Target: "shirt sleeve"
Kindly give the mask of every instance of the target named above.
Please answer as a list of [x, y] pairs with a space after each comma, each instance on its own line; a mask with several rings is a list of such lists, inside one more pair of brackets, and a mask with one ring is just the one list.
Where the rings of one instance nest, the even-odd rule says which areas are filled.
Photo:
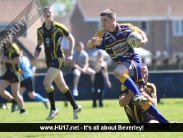
[[133, 32], [137, 32], [140, 33], [141, 31], [142, 30], [137, 27], [132, 25], [130, 25], [131, 28]]
[[94, 46], [98, 49], [106, 50], [105, 49], [105, 44], [103, 40], [105, 40], [104, 37], [105, 31], [106, 30], [102, 29], [98, 31], [97, 31], [93, 37], [98, 37], [103, 39], [100, 45], [98, 45]]
[[57, 28], [62, 35], [66, 37], [70, 36], [69, 35], [69, 34], [68, 30], [66, 26], [62, 24], [58, 24], [58, 28]]
[[22, 57], [20, 64], [22, 70], [28, 70], [30, 66], [30, 62], [28, 58], [26, 57]]
[[41, 30], [39, 29], [37, 29], [37, 39], [38, 41], [42, 41], [43, 43], [43, 37], [41, 33]]
[[84, 54], [85, 60], [88, 60], [88, 56], [87, 52], [84, 51]]
[[17, 45], [15, 44], [13, 44], [14, 54], [13, 53], [14, 58], [17, 57], [21, 56], [20, 55], [20, 51]]

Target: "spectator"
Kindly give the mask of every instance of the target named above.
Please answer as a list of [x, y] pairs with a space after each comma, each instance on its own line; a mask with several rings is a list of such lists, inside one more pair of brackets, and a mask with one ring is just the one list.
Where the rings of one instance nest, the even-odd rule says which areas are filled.
[[74, 96], [78, 96], [78, 83], [81, 73], [90, 75], [91, 77], [92, 87], [92, 91], [94, 91], [93, 85], [95, 72], [92, 68], [89, 67], [88, 55], [84, 49], [84, 44], [81, 42], [79, 42], [76, 46], [76, 50], [73, 55], [73, 58], [71, 66], [72, 66], [72, 72], [74, 75], [73, 94]]

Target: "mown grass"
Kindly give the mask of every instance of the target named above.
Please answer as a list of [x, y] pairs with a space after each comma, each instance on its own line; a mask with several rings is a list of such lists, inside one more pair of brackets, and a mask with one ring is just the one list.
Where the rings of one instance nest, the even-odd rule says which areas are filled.
[[[46, 110], [42, 104], [38, 102], [25, 102], [27, 113], [26, 115], [21, 115], [17, 112], [11, 113], [10, 110], [5, 110], [1, 109], [0, 117], [1, 123], [58, 123], [122, 123], [128, 123], [128, 120], [124, 111], [118, 104], [118, 99], [114, 100], [104, 100], [104, 108], [97, 108], [93, 109], [91, 105], [92, 105], [92, 101], [77, 101], [77, 103], [82, 105], [83, 109], [80, 115], [78, 120], [72, 120], [73, 115], [71, 105], [66, 108], [64, 107], [63, 102], [56, 102], [57, 108], [59, 109], [59, 113], [53, 120], [49, 121], [45, 120], [50, 110]], [[139, 138], [181, 138], [183, 137], [183, 133], [179, 132], [172, 132], [174, 133], [168, 132], [165, 133], [161, 132], [94, 132], [55, 132], [0, 132], [0, 138], [58, 138], [62, 137], [63, 138], [122, 138], [120, 137]], [[162, 99], [160, 104], [158, 104], [158, 109], [167, 119], [171, 121], [175, 120], [178, 122], [183, 122], [183, 99]]]

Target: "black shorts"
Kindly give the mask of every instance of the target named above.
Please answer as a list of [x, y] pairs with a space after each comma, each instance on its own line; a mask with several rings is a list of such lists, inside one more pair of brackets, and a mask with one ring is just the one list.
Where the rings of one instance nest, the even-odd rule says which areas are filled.
[[35, 79], [34, 77], [31, 77], [26, 79], [22, 81], [21, 82], [20, 87], [25, 87], [28, 92], [33, 92], [34, 91], [34, 87]]
[[4, 80], [8, 81], [12, 83], [15, 83], [20, 82], [20, 72], [18, 71], [16, 72], [5, 72], [2, 77], [1, 79]]
[[49, 67], [57, 68], [55, 69], [60, 69], [62, 72], [62, 70], [64, 66], [64, 59], [62, 58], [59, 58], [55, 59], [46, 61], [47, 66], [47, 70]]

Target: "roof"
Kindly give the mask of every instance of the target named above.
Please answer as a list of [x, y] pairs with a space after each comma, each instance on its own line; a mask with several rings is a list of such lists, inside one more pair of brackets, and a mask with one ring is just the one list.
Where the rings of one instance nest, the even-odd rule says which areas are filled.
[[[32, 4], [32, 0], [1, 0], [0, 3], [0, 9], [2, 9], [4, 10], [1, 10], [0, 15], [0, 23], [4, 23], [11, 22], [13, 20], [21, 20], [21, 18], [25, 15], [27, 15], [31, 8]], [[18, 16], [16, 15], [20, 15], [17, 17], [19, 18], [13, 19]]]
[[[30, 40], [24, 37], [19, 37], [18, 40], [24, 47], [31, 55], [33, 58], [34, 56], [34, 55], [36, 44]], [[43, 48], [38, 58], [36, 59], [41, 59], [39, 60], [44, 59], [45, 59], [45, 56]]]
[[183, 0], [91, 0], [77, 0], [76, 4], [79, 8], [83, 16], [86, 21], [94, 21], [99, 20], [99, 16], [101, 12], [102, 11], [106, 9], [113, 9], [117, 14], [117, 19], [120, 20], [128, 20], [126, 19], [133, 20], [135, 17], [135, 20], [147, 19], [156, 20], [154, 19], [161, 20], [166, 19], [168, 14], [170, 15], [170, 18], [179, 19], [183, 19], [183, 10], [182, 6], [183, 4]]

